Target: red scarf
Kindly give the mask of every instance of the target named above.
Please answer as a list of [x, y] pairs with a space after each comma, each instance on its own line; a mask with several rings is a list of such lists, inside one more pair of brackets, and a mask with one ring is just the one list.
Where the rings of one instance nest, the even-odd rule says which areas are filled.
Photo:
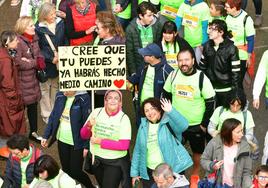
[[30, 35], [26, 33], [23, 33], [23, 36], [29, 40], [31, 43], [33, 41], [34, 35]]

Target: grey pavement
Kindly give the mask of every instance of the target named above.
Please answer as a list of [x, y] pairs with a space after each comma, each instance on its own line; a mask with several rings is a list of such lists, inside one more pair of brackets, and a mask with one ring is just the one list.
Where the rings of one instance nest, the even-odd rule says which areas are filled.
[[[263, 148], [263, 141], [265, 134], [268, 129], [268, 119], [267, 112], [264, 105], [264, 92], [262, 92], [260, 109], [257, 111], [252, 108], [252, 86], [246, 89], [246, 93], [250, 102], [249, 108], [253, 115], [254, 120], [256, 125], [255, 129], [255, 133], [260, 143], [261, 149]], [[263, 24], [261, 28], [256, 29], [256, 41], [255, 45], [256, 61], [256, 70], [258, 65], [258, 64], [262, 55], [264, 51], [268, 49], [268, 0], [263, 0]], [[19, 15], [20, 5], [16, 7], [10, 7], [10, 0], [0, 0], [0, 32], [9, 29], [13, 29], [15, 22]], [[131, 95], [129, 94], [124, 94], [125, 98], [124, 99], [124, 106], [128, 106], [125, 110], [130, 116], [134, 117], [133, 109], [132, 103]], [[249, 1], [247, 9], [247, 12], [251, 15], [254, 21], [255, 15], [252, 0], [247, 0]], [[39, 117], [39, 124], [40, 122], [39, 128], [43, 129], [42, 123]], [[260, 160], [255, 164], [255, 166], [259, 164]], [[2, 1], [4, 3], [1, 5]], [[42, 133], [42, 130], [39, 131]], [[133, 117], [132, 121], [133, 123]]]

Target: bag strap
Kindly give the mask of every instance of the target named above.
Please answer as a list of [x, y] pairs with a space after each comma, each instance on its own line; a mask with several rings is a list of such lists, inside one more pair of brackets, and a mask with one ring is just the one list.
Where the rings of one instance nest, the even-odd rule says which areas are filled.
[[[224, 107], [222, 105], [221, 108], [219, 112], [219, 117], [220, 117], [224, 110]], [[220, 124], [217, 124], [216, 129], [217, 130], [219, 125]]]
[[[171, 85], [172, 85], [177, 75], [178, 71], [178, 69], [175, 71], [172, 72], [171, 78], [172, 76]], [[175, 74], [174, 76], [174, 72], [175, 72]]]
[[204, 73], [201, 71], [199, 75], [199, 85], [200, 95], [202, 98], [203, 81], [204, 81]]
[[248, 13], [244, 18], [243, 22], [244, 30], [244, 47], [246, 44], [246, 23], [248, 17], [249, 17]]
[[243, 131], [245, 135], [246, 132], [246, 128], [247, 114], [247, 109], [246, 111], [242, 111], [243, 115], [244, 122]]
[[63, 170], [62, 172], [61, 170], [59, 174], [58, 177], [59, 175], [58, 180], [58, 187], [61, 188], [61, 183], [60, 182], [61, 178], [64, 174]]
[[166, 124], [166, 125], [168, 129], [175, 139], [177, 143], [178, 144], [179, 144], [176, 134], [175, 134], [170, 125], [168, 121]]
[[45, 34], [45, 36], [48, 42], [50, 47], [54, 53], [57, 52], [57, 51], [52, 41], [51, 42], [51, 38], [47, 35], [49, 34]]

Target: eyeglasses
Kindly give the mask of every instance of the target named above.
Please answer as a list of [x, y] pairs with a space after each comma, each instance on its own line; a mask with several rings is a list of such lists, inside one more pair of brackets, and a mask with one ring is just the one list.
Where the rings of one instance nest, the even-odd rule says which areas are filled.
[[214, 27], [208, 27], [208, 30], [217, 31], [218, 31], [218, 28]]
[[261, 180], [268, 180], [268, 176], [258, 176], [258, 179]]

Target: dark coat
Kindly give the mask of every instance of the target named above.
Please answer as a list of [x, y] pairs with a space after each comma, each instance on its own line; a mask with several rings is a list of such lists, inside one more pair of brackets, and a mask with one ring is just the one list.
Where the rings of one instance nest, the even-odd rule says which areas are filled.
[[[136, 18], [131, 21], [126, 30], [126, 56], [127, 68], [130, 75], [137, 72], [136, 71], [145, 64], [144, 63], [143, 57], [138, 53], [138, 49], [142, 48], [142, 42], [140, 36], [140, 31], [138, 27], [137, 20], [139, 18]], [[153, 43], [156, 43], [161, 40], [161, 36], [162, 24], [159, 18], [156, 18], [156, 22], [152, 25], [153, 39]]]
[[[91, 105], [90, 100], [90, 96], [87, 93], [83, 94], [76, 95], [70, 110], [70, 118], [72, 134], [73, 135], [74, 147], [76, 149], [80, 149], [84, 148], [85, 144], [86, 141], [81, 138], [80, 134], [80, 130], [83, 126], [87, 119], [89, 114], [89, 109]], [[49, 143], [49, 147], [50, 146], [56, 141], [56, 137], [60, 122], [60, 119], [64, 109], [67, 97], [62, 93], [64, 92], [57, 92], [54, 107], [49, 118], [49, 119], [43, 138], [47, 139], [51, 137], [52, 137]]]
[[[18, 157], [14, 156], [13, 157], [11, 153], [7, 162], [5, 172], [6, 177], [11, 180], [12, 180], [16, 183], [15, 187], [17, 188], [21, 188], [22, 178], [21, 167], [20, 160]], [[26, 177], [26, 183], [29, 184], [31, 183], [34, 178], [34, 164], [35, 162], [42, 154], [41, 150], [32, 145], [29, 146], [32, 148], [32, 155], [28, 164], [26, 168], [26, 173], [25, 171]]]
[[57, 23], [56, 27], [56, 31], [54, 35], [47, 27], [46, 27], [42, 24], [38, 22], [37, 22], [35, 26], [36, 28], [36, 32], [39, 38], [39, 46], [41, 50], [42, 55], [45, 57], [46, 68], [45, 70], [47, 74], [48, 78], [56, 78], [58, 75], [58, 71], [56, 65], [52, 63], [54, 57], [54, 53], [49, 44], [45, 36], [47, 33], [50, 38], [56, 49], [56, 51], [59, 46], [64, 46], [68, 44], [68, 41], [65, 34], [64, 23], [62, 19], [61, 21]]
[[125, 45], [126, 39], [123, 37], [119, 37], [121, 36], [117, 35], [112, 38], [113, 39], [101, 41], [100, 40], [99, 45]]
[[[22, 91], [23, 100], [25, 105], [34, 104], [32, 103], [38, 102], [41, 98], [41, 93], [39, 85], [39, 82], [36, 77], [37, 65], [36, 60], [37, 62], [37, 57], [42, 55], [41, 54], [40, 49], [38, 43], [38, 38], [36, 35], [34, 38], [32, 42], [31, 42], [26, 38], [22, 35], [18, 36], [19, 43], [17, 49], [17, 53], [15, 58], [15, 62], [18, 66], [19, 75], [20, 83], [20, 87]], [[22, 56], [30, 60], [30, 62], [28, 62], [21, 60]]]
[[0, 48], [0, 105], [0, 136], [10, 136], [14, 134], [24, 134], [26, 131], [26, 127], [24, 119], [24, 106], [21, 92], [19, 84], [18, 71], [16, 66], [14, 63], [12, 58], [10, 57], [6, 48]]
[[220, 42], [219, 47], [216, 51], [214, 47], [215, 45], [213, 40], [207, 41], [204, 45], [203, 51], [203, 55], [200, 64], [199, 62], [199, 67], [207, 76], [210, 80], [212, 84], [215, 89], [221, 89], [231, 87], [234, 89], [240, 87], [241, 81], [241, 73], [240, 64], [233, 63], [239, 61], [238, 50], [232, 40], [226, 39], [221, 43]]
[[[163, 89], [166, 79], [173, 69], [171, 66], [166, 63], [165, 58], [161, 60], [161, 62], [153, 66], [155, 67], [154, 84], [153, 89], [154, 87], [154, 97], [158, 99], [162, 98], [164, 95], [165, 90]], [[138, 96], [137, 115], [137, 126], [139, 126], [140, 122], [141, 115], [140, 112], [140, 108], [141, 104], [140, 103], [141, 95], [143, 87], [144, 82], [148, 68], [149, 64], [145, 64], [144, 66], [137, 71], [138, 72], [134, 74], [128, 78], [129, 82], [130, 82], [134, 85], [138, 84]]]

